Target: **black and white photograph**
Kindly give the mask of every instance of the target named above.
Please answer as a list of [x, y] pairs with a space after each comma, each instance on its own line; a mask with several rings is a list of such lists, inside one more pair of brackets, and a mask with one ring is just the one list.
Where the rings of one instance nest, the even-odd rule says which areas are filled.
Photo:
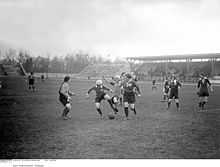
[[121, 160], [211, 160], [220, 158], [220, 0], [214, 0], [0, 0], [0, 163], [5, 167], [7, 162], [12, 163], [18, 167], [21, 160], [37, 160], [38, 167], [44, 167], [42, 160], [53, 162], [60, 160]]

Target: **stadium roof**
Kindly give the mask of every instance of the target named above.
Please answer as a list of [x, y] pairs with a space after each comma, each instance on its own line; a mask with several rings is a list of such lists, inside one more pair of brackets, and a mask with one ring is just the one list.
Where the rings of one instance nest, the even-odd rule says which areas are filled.
[[194, 59], [220, 59], [220, 53], [207, 53], [203, 54], [192, 54], [176, 55], [171, 55], [157, 56], [153, 56], [137, 57], [128, 57], [125, 59], [129, 60], [133, 60], [146, 61], [153, 61], [170, 60], [177, 60]]

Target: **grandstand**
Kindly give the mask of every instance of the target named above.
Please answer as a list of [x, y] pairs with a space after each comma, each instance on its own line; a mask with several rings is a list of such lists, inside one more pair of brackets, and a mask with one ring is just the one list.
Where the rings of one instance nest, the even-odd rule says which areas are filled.
[[197, 54], [177, 55], [157, 56], [135, 57], [127, 57], [127, 61], [130, 63], [133, 68], [131, 69], [140, 75], [144, 76], [147, 78], [151, 78], [157, 76], [163, 77], [172, 73], [178, 74], [178, 75], [183, 77], [185, 79], [189, 78], [198, 77], [199, 73], [203, 72], [204, 73], [210, 77], [214, 77], [215, 76], [220, 75], [220, 53], [209, 53], [205, 54]]
[[19, 63], [15, 64], [16, 65], [12, 64], [0, 64], [0, 75], [3, 76], [25, 76], [26, 74], [25, 70], [21, 64]]
[[125, 64], [96, 64], [88, 65], [84, 70], [80, 72], [80, 76], [89, 77], [103, 77], [101, 76], [111, 77], [115, 75], [119, 75], [123, 72], [128, 72], [130, 71], [130, 67], [128, 63], [123, 63]]

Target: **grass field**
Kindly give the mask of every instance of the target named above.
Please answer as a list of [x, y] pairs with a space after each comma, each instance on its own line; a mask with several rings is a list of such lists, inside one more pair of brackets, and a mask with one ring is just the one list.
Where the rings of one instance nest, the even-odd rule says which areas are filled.
[[[130, 112], [130, 120], [124, 120], [124, 113], [121, 107], [119, 114], [115, 120], [109, 120], [105, 118], [101, 120], [95, 110], [92, 97], [86, 100], [85, 95], [89, 87], [93, 86], [94, 81], [88, 81], [72, 80], [71, 83], [72, 90], [78, 94], [72, 101], [73, 108], [71, 113], [72, 119], [64, 121], [60, 118], [62, 107], [58, 100], [58, 90], [61, 80], [49, 79], [43, 83], [37, 82], [37, 92], [29, 92], [23, 78], [1, 78], [5, 84], [5, 88], [0, 90], [0, 159], [20, 158], [25, 159], [29, 158], [36, 159], [41, 158], [45, 159], [76, 158], [123, 158], [170, 158], [174, 159], [191, 158], [195, 159], [200, 158], [220, 158], [220, 87], [214, 87], [215, 92], [211, 94], [206, 112], [198, 112], [195, 86], [189, 85], [184, 85], [180, 91], [181, 111], [177, 112], [174, 103], [169, 111], [166, 110], [166, 103], [160, 102], [162, 95], [160, 86], [157, 91], [151, 92], [151, 83], [140, 83], [140, 87], [142, 91], [142, 97], [138, 98], [137, 103], [137, 116]], [[111, 109], [105, 101], [103, 111], [106, 116]]]

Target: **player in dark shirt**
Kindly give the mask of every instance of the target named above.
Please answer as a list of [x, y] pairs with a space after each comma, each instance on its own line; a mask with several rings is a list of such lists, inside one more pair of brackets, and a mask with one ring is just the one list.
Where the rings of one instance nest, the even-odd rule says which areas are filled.
[[28, 77], [28, 84], [29, 90], [33, 89], [31, 90], [35, 91], [35, 79], [34, 74], [32, 71]]
[[69, 111], [70, 113], [71, 107], [71, 96], [75, 95], [76, 94], [72, 92], [71, 93], [69, 84], [70, 78], [69, 76], [65, 76], [64, 80], [61, 85], [59, 89], [59, 99], [62, 104], [63, 104], [64, 108], [62, 115], [62, 118], [65, 120], [71, 118], [71, 116], [68, 116]]
[[133, 80], [131, 75], [129, 74], [127, 74], [126, 77], [126, 79], [123, 84], [122, 89], [124, 105], [124, 110], [126, 118], [128, 119], [128, 112], [129, 114], [128, 108], [130, 105], [130, 108], [134, 113], [136, 116], [135, 101], [136, 103], [135, 95], [140, 96], [140, 91], [139, 87], [134, 80]]
[[166, 78], [163, 85], [163, 99], [164, 101], [168, 100], [169, 86], [169, 81], [167, 77]]
[[113, 87], [113, 92], [112, 101], [114, 105], [114, 106], [116, 109], [117, 111], [117, 106], [120, 105], [122, 105], [122, 96], [121, 91], [122, 83], [119, 75], [117, 75], [111, 78], [113, 79], [110, 81], [108, 81], [103, 75], [103, 80], [105, 81]]
[[152, 90], [157, 90], [156, 81], [154, 78], [152, 81]]
[[206, 77], [202, 74], [201, 73], [200, 78], [197, 85], [198, 91], [197, 93], [199, 97], [199, 108], [204, 109], [204, 105], [208, 102], [209, 91], [209, 87], [211, 91], [213, 91], [212, 86], [210, 82], [207, 77]]
[[175, 99], [177, 110], [179, 110], [179, 88], [181, 87], [181, 83], [177, 80], [175, 76], [172, 76], [172, 77], [169, 87], [169, 94], [168, 105], [167, 109], [171, 108], [170, 107], [171, 102], [174, 98]]
[[45, 77], [43, 73], [41, 76], [41, 81], [44, 82], [45, 81]]
[[88, 98], [89, 96], [89, 94], [93, 91], [97, 92], [96, 93], [95, 101], [96, 109], [102, 118], [102, 112], [100, 108], [100, 104], [102, 100], [107, 100], [114, 112], [117, 112], [113, 105], [111, 97], [105, 92], [107, 91], [111, 91], [112, 93], [112, 90], [104, 86], [102, 80], [97, 80], [96, 82], [96, 86], [95, 86], [88, 90], [87, 95]]

